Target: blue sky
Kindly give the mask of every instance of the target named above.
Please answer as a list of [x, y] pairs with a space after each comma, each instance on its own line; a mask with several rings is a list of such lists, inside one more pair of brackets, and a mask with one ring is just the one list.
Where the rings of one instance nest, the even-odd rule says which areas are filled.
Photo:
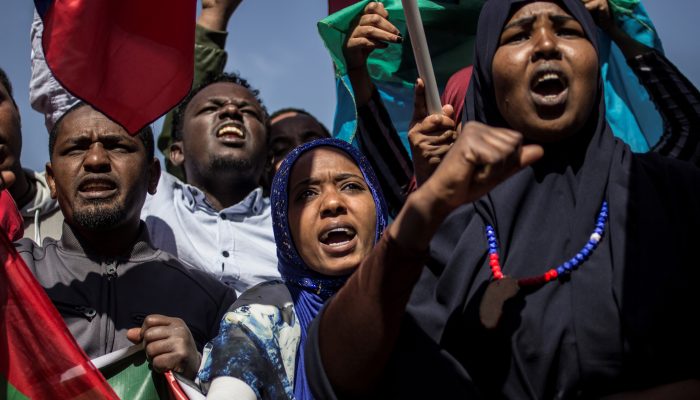
[[[260, 90], [263, 100], [270, 111], [289, 106], [300, 107], [309, 111], [331, 128], [335, 104], [335, 93], [332, 63], [316, 31], [316, 22], [327, 14], [327, 0], [290, 1], [286, 0], [244, 0], [231, 19], [227, 44], [229, 55], [227, 70], [238, 71]], [[47, 146], [48, 138], [42, 116], [31, 109], [28, 102], [28, 85], [30, 73], [30, 52], [29, 33], [32, 17], [33, 1], [10, 0], [3, 2], [0, 18], [0, 65], [8, 74], [15, 88], [15, 96], [21, 110], [24, 139], [22, 162], [25, 167], [43, 170], [48, 154]], [[667, 55], [696, 86], [700, 84], [700, 49], [696, 41], [700, 33], [697, 17], [700, 13], [700, 0], [645, 0], [644, 4], [660, 35]]]

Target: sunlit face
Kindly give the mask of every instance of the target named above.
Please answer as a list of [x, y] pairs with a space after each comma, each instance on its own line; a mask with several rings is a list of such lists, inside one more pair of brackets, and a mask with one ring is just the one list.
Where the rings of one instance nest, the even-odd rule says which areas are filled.
[[160, 171], [157, 159], [149, 161], [144, 144], [140, 138], [131, 135], [122, 127], [91, 107], [83, 106], [66, 115], [57, 127], [56, 139], [50, 162], [47, 166], [47, 182], [50, 188], [52, 197], [57, 199], [67, 223], [85, 233], [91, 231], [107, 231], [138, 222], [147, 193], [155, 193]]
[[327, 147], [320, 147], [302, 155], [292, 167], [289, 180], [289, 202], [288, 215], [291, 234], [299, 254], [309, 268], [323, 274], [333, 276], [348, 274], [358, 267], [371, 250], [374, 244], [376, 224], [376, 210], [374, 200], [360, 170], [353, 160], [341, 151]]
[[219, 170], [235, 169], [241, 171], [249, 171], [251, 175], [259, 177], [265, 165], [266, 153], [267, 130], [265, 124], [266, 115], [262, 107], [252, 92], [243, 86], [229, 82], [218, 82], [205, 87], [196, 94], [186, 108], [183, 119], [182, 142], [171, 159], [177, 165], [183, 165], [188, 178], [213, 175]]
[[501, 114], [512, 129], [518, 130], [531, 140], [542, 142], [555, 142], [576, 134], [582, 129], [590, 115], [597, 90], [598, 60], [595, 49], [586, 36], [580, 23], [558, 5], [551, 2], [534, 2], [521, 7], [505, 25], [500, 38], [500, 45], [495, 54], [492, 67], [496, 101]]

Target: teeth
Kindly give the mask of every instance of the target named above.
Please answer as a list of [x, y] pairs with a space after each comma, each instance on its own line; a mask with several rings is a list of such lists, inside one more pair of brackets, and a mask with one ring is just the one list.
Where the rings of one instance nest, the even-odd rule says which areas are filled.
[[537, 82], [538, 84], [548, 80], [559, 80], [559, 78], [558, 74], [552, 73], [547, 73], [545, 74], [539, 78]]
[[220, 137], [228, 134], [232, 134], [237, 136], [241, 138], [244, 138], [244, 134], [242, 130], [235, 126], [229, 125], [220, 129], [217, 133], [217, 137]]
[[324, 241], [328, 239], [329, 234], [338, 232], [340, 233], [344, 233], [349, 236], [351, 236], [355, 235], [355, 231], [353, 229], [349, 228], [339, 227], [341, 228], [335, 228], [330, 230], [323, 233], [321, 237], [321, 241]]

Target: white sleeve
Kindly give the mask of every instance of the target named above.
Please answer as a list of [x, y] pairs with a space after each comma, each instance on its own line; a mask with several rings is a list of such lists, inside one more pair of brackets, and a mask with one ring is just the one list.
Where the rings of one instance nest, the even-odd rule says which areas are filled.
[[235, 400], [257, 400], [257, 397], [251, 387], [241, 380], [228, 376], [222, 376], [214, 379], [211, 384], [206, 398], [209, 400], [224, 400], [228, 399]]
[[29, 98], [32, 108], [44, 115], [46, 128], [50, 132], [57, 121], [65, 112], [79, 102], [79, 99], [70, 94], [54, 77], [48, 66], [44, 56], [42, 44], [43, 28], [42, 21], [35, 9], [31, 32], [31, 39], [32, 47], [31, 56], [32, 74], [30, 84]]

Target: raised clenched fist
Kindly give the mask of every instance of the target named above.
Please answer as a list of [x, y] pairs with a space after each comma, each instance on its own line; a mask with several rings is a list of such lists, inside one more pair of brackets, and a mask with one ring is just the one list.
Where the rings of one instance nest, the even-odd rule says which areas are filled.
[[493, 127], [476, 122], [468, 122], [463, 127], [457, 139], [437, 169], [424, 185], [442, 206], [452, 210], [463, 204], [475, 201], [516, 172], [541, 158], [543, 154], [542, 146], [532, 144], [524, 145], [522, 135], [514, 130]]

